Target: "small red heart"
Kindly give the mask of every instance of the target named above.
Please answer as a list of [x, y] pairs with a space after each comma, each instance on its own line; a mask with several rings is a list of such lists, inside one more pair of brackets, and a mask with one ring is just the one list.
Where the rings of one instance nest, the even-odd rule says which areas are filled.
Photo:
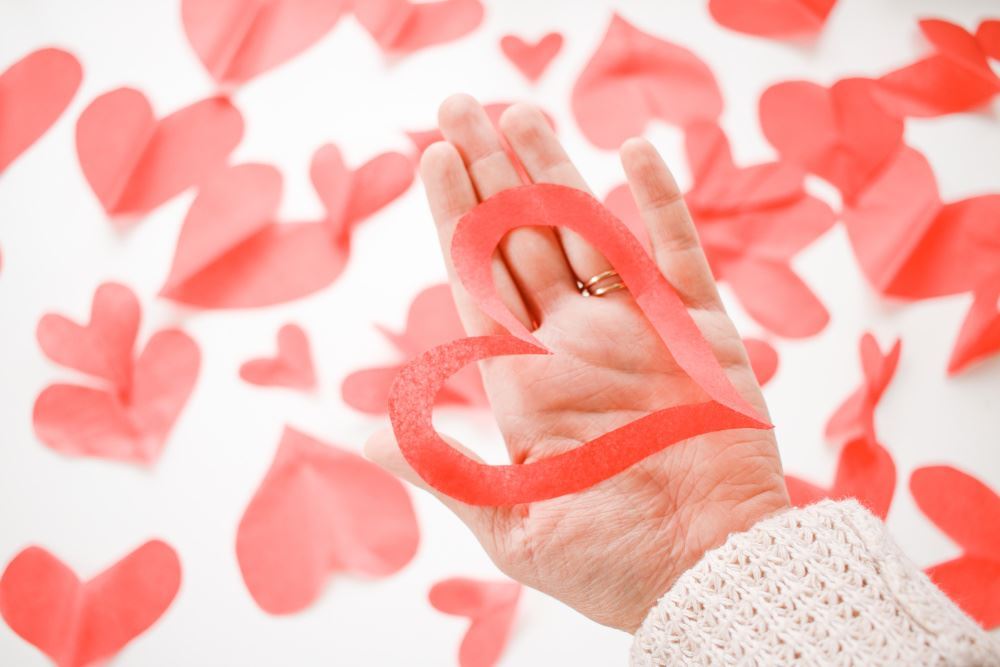
[[861, 439], [873, 444], [876, 442], [874, 427], [874, 411], [896, 370], [901, 352], [901, 340], [897, 339], [886, 354], [881, 351], [875, 338], [869, 333], [865, 333], [860, 342], [860, 354], [863, 373], [863, 380], [860, 387], [849, 396], [837, 409], [827, 422], [825, 435], [828, 440], [838, 443]]
[[709, 9], [712, 16], [719, 24], [736, 31], [764, 37], [781, 38], [814, 35], [820, 31], [837, 0], [710, 0]]
[[96, 98], [81, 114], [76, 125], [76, 142], [79, 161], [85, 177], [106, 211], [112, 215], [138, 215], [148, 212], [188, 188], [201, 183], [208, 175], [222, 167], [242, 137], [243, 121], [239, 112], [226, 98], [211, 98], [194, 103], [157, 121], [147, 99], [139, 90], [120, 88]]
[[60, 667], [85, 667], [105, 663], [156, 622], [172, 603], [180, 586], [181, 566], [175, 551], [163, 541], [153, 540], [144, 544], [92, 579], [82, 583], [75, 573], [54, 556], [40, 547], [30, 547], [22, 551], [9, 563], [0, 580], [0, 613], [14, 632], [39, 649]]
[[353, 4], [353, 11], [358, 21], [372, 36], [383, 51], [403, 54], [461, 38], [475, 29], [482, 22], [484, 10], [480, 0], [439, 0], [431, 2], [414, 2], [410, 0], [364, 0]]
[[854, 498], [880, 518], [885, 519], [890, 507], [896, 484], [896, 468], [890, 453], [881, 445], [861, 439], [844, 444], [833, 483], [830, 488], [824, 488], [786, 474], [786, 484], [792, 506], [803, 507], [826, 498], [836, 500]]
[[499, 659], [507, 643], [513, 624], [522, 587], [519, 583], [511, 581], [485, 581], [463, 578], [451, 578], [435, 584], [429, 592], [429, 601], [434, 608], [447, 614], [470, 618], [470, 625], [462, 641], [459, 651], [459, 667], [492, 667]]
[[384, 578], [405, 566], [414, 557], [419, 539], [418, 527], [409, 496], [399, 480], [358, 455], [321, 442], [291, 428], [286, 428], [271, 466], [241, 518], [237, 533], [236, 552], [243, 578], [252, 597], [262, 609], [273, 614], [291, 614], [307, 607], [319, 596], [330, 572], [339, 571]]
[[955, 342], [948, 366], [949, 375], [957, 374], [973, 363], [990, 355], [1000, 352], [1000, 272], [983, 281], [974, 291], [974, 298]]
[[240, 367], [240, 377], [248, 383], [266, 386], [281, 386], [307, 390], [316, 387], [316, 381], [308, 338], [304, 330], [297, 325], [287, 324], [278, 331], [278, 348], [276, 357], [249, 360]]
[[778, 354], [774, 347], [765, 341], [746, 337], [743, 342], [756, 378], [761, 387], [765, 386], [773, 377], [777, 371], [779, 360]]
[[76, 58], [68, 52], [52, 48], [46, 48], [31, 53], [12, 65], [0, 75], [0, 164], [0, 173], [47, 131], [58, 119], [74, 97], [82, 78], [82, 69]]
[[563, 42], [563, 36], [557, 32], [552, 32], [547, 34], [534, 44], [527, 43], [521, 37], [514, 35], [507, 35], [502, 37], [500, 43], [501, 50], [529, 81], [534, 81], [538, 79], [561, 49]]

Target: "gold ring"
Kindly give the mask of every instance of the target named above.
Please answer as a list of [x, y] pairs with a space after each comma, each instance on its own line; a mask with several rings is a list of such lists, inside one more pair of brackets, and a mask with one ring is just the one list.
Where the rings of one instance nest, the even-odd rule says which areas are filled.
[[620, 280], [610, 283], [606, 282], [614, 278], [620, 279], [620, 275], [614, 269], [609, 269], [593, 276], [585, 282], [578, 282], [578, 286], [583, 296], [589, 296], [600, 297], [608, 293], [627, 288]]

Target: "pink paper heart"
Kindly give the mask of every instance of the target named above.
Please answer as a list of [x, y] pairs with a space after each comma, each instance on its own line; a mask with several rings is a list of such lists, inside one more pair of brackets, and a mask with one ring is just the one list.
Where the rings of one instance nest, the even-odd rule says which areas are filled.
[[764, 37], [781, 38], [804, 36], [812, 36], [820, 31], [837, 0], [709, 0], [709, 10], [713, 17], [719, 24], [736, 31]]
[[435, 584], [429, 592], [429, 601], [434, 608], [446, 614], [468, 617], [470, 624], [459, 649], [459, 667], [491, 667], [497, 663], [507, 643], [513, 624], [522, 587], [519, 583], [511, 581], [483, 581], [465, 578], [451, 578]]
[[529, 81], [537, 81], [545, 70], [561, 49], [563, 44], [563, 36], [557, 32], [551, 32], [539, 39], [536, 43], [532, 44], [515, 35], [506, 35], [501, 38], [500, 45], [502, 52]]
[[473, 31], [482, 21], [484, 10], [480, 0], [438, 0], [430, 2], [414, 2], [410, 0], [356, 0], [353, 7], [356, 18], [375, 40], [383, 51], [403, 54], [458, 39]]
[[249, 360], [240, 367], [240, 378], [250, 383], [265, 386], [280, 386], [307, 390], [316, 387], [316, 381], [308, 339], [304, 330], [297, 325], [287, 324], [278, 331], [278, 348], [276, 357]]
[[955, 342], [948, 365], [948, 375], [954, 375], [960, 373], [968, 366], [986, 357], [1000, 352], [1000, 272], [983, 281], [974, 291], [974, 297]]
[[873, 444], [876, 442], [874, 427], [874, 412], [896, 370], [901, 352], [901, 340], [897, 339], [886, 354], [881, 351], [875, 338], [869, 332], [862, 336], [860, 343], [860, 353], [863, 376], [861, 386], [850, 395], [837, 409], [827, 422], [825, 433], [827, 439], [833, 442], [840, 443], [860, 439]]

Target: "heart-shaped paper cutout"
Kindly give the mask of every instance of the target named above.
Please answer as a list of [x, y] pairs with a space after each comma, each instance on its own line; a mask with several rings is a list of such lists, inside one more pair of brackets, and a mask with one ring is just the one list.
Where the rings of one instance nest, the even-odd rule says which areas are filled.
[[287, 324], [280, 329], [277, 337], [278, 347], [276, 356], [272, 358], [264, 358], [247, 361], [240, 367], [240, 375], [243, 380], [250, 383], [265, 386], [279, 386], [307, 390], [315, 388], [316, 382], [308, 338], [304, 330], [295, 324]]
[[765, 37], [780, 38], [811, 36], [819, 33], [837, 0], [709, 0], [709, 10], [714, 19], [721, 25], [739, 32]]
[[410, 499], [400, 480], [356, 454], [320, 442], [291, 428], [286, 428], [271, 466], [240, 520], [236, 542], [236, 553], [246, 586], [259, 607], [272, 614], [287, 614], [303, 610], [319, 596], [330, 573], [340, 571], [374, 577], [385, 577], [401, 569], [414, 557], [420, 534]]
[[482, 22], [484, 10], [480, 0], [437, 0], [429, 2], [414, 2], [410, 0], [363, 0], [354, 2], [353, 8], [356, 18], [372, 36], [384, 52], [404, 54], [461, 38], [474, 30]]
[[500, 46], [503, 53], [529, 81], [536, 82], [561, 49], [563, 42], [563, 36], [557, 32], [550, 32], [533, 44], [526, 43], [521, 37], [514, 35], [506, 35], [501, 38]]
[[74, 97], [82, 78], [82, 69], [76, 58], [68, 52], [53, 48], [45, 48], [33, 52], [16, 62], [0, 75], [0, 173], [47, 131], [58, 119]]
[[949, 375], [957, 374], [975, 362], [1000, 351], [1000, 273], [985, 279], [975, 290], [973, 300], [954, 345], [948, 366]]
[[881, 445], [861, 439], [848, 442], [842, 449], [833, 485], [829, 488], [824, 488], [786, 474], [786, 484], [792, 506], [803, 507], [827, 498], [835, 500], [854, 498], [880, 518], [885, 519], [890, 507], [896, 484], [896, 468], [890, 453]]
[[897, 339], [887, 353], [883, 354], [871, 333], [865, 333], [859, 343], [863, 379], [860, 387], [843, 402], [827, 422], [825, 433], [827, 439], [836, 443], [860, 440], [873, 444], [876, 442], [874, 425], [874, 411], [897, 368], [901, 350], [901, 340]]
[[145, 214], [191, 186], [200, 184], [210, 174], [222, 167], [242, 137], [243, 121], [239, 112], [226, 98], [211, 98], [192, 104], [158, 120], [145, 96], [139, 90], [120, 88], [96, 98], [81, 114], [76, 125], [76, 144], [80, 165], [88, 182], [108, 214], [116, 216]]
[[744, 338], [743, 343], [750, 361], [752, 369], [758, 382], [761, 387], [765, 386], [776, 373], [779, 362], [777, 350], [766, 341], [750, 338]]
[[[402, 453], [423, 480], [443, 493], [470, 504], [506, 506], [550, 498], [578, 491], [611, 477], [670, 444], [705, 433], [736, 428], [770, 428], [735, 389], [676, 293], [626, 226], [587, 193], [560, 185], [535, 184], [502, 191], [476, 207], [460, 219], [452, 241], [452, 256], [457, 275], [481, 310], [512, 334], [466, 338], [432, 349], [403, 368], [395, 381], [389, 399], [390, 418]], [[669, 407], [652, 413], [564, 453], [524, 464], [491, 466], [475, 461], [451, 447], [433, 428], [432, 417], [434, 397], [447, 379], [466, 365], [490, 357], [519, 354], [552, 354], [506, 309], [495, 288], [490, 267], [494, 250], [507, 231], [524, 226], [566, 227], [587, 239], [608, 259], [680, 367], [706, 392], [709, 402]]]
[[53, 555], [39, 547], [30, 547], [22, 551], [9, 563], [0, 580], [0, 613], [14, 632], [39, 649], [60, 667], [87, 667], [104, 664], [157, 621], [171, 604], [180, 586], [181, 568], [176, 552], [163, 541], [153, 540], [144, 544], [104, 571], [85, 582]]
[[499, 659], [507, 643], [513, 624], [522, 587], [519, 583], [511, 581], [483, 581], [465, 578], [452, 578], [436, 583], [431, 589], [428, 596], [431, 604], [435, 609], [447, 614], [468, 617], [471, 625], [463, 638], [459, 651], [459, 667], [492, 667]]

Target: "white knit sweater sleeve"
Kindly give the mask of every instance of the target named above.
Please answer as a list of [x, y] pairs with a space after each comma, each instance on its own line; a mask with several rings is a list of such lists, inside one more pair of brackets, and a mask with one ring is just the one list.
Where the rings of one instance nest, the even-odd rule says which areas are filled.
[[854, 501], [823, 501], [807, 508], [790, 510], [762, 521], [748, 531], [731, 535], [723, 545], [709, 552], [674, 584], [648, 615], [635, 636], [631, 656], [632, 667], [688, 665], [1000, 665], [1000, 649], [995, 641], [949, 600], [900, 550], [888, 535], [883, 523]]

